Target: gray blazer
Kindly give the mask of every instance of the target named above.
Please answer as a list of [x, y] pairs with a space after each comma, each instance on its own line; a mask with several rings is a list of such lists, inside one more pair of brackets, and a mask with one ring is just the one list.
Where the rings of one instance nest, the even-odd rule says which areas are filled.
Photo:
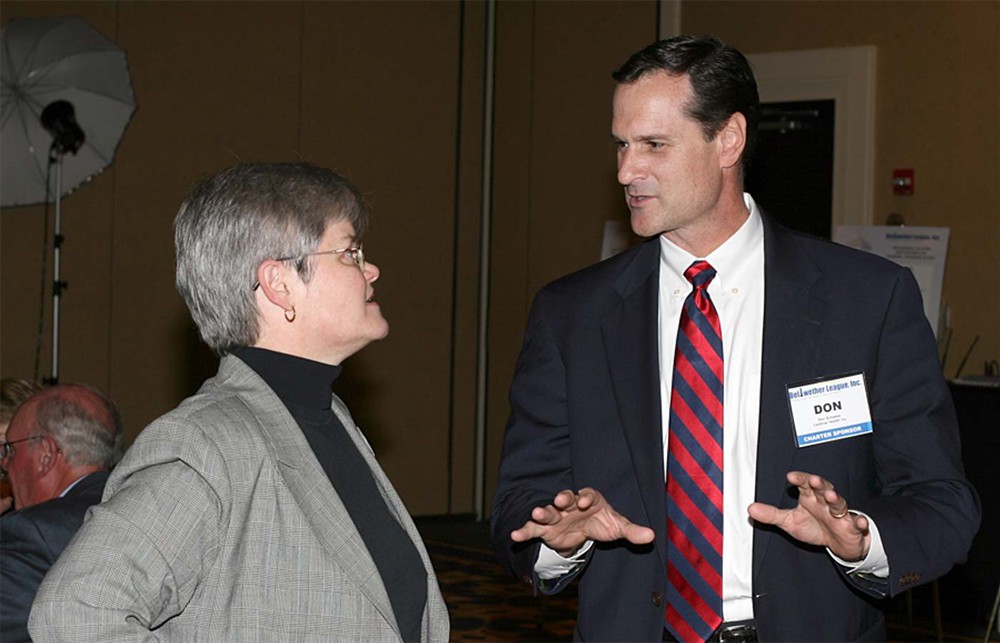
[[[346, 510], [290, 413], [258, 375], [238, 358], [226, 356], [216, 376], [205, 383], [198, 393], [145, 428], [112, 474], [103, 498], [41, 585], [28, 626], [35, 641], [181, 640], [186, 641], [391, 641], [401, 639], [397, 623], [378, 570]], [[422, 629], [423, 641], [448, 641], [449, 618], [429, 559], [413, 522], [343, 403], [334, 396], [332, 407], [365, 458], [391, 511], [413, 540], [427, 570], [428, 586]]]

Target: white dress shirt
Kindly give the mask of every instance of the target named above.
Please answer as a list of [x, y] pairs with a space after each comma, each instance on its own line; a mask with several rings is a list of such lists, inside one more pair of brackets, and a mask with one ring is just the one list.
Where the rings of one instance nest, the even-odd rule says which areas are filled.
[[65, 497], [78, 483], [91, 474], [89, 473], [80, 477], [75, 480], [59, 493], [58, 497]]

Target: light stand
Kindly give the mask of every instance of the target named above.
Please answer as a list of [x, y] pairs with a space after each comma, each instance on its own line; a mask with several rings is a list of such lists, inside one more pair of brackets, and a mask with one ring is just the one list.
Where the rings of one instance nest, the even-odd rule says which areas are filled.
[[74, 108], [70, 102], [63, 100], [51, 102], [43, 111], [40, 119], [44, 128], [53, 136], [49, 157], [50, 168], [55, 164], [55, 225], [53, 241], [54, 256], [52, 351], [52, 376], [45, 379], [46, 384], [58, 384], [59, 352], [60, 302], [62, 290], [69, 285], [61, 279], [61, 246], [64, 239], [61, 232], [62, 171], [64, 155], [69, 152], [75, 155], [85, 140], [85, 135], [76, 121]]

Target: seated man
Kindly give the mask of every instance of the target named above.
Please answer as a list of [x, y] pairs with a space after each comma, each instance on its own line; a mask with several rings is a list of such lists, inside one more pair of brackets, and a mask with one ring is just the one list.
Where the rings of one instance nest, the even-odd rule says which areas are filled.
[[31, 605], [42, 579], [80, 526], [89, 507], [100, 502], [109, 470], [121, 456], [123, 449], [123, 433], [118, 411], [110, 400], [93, 389], [79, 385], [58, 385], [36, 394], [21, 405], [11, 419], [4, 442], [0, 446], [0, 465], [9, 478], [17, 510], [0, 517], [0, 641], [30, 641], [27, 626]]
[[[0, 382], [0, 443], [5, 441], [7, 428], [14, 413], [21, 404], [33, 395], [40, 391], [41, 387], [27, 380], [15, 378], [3, 378]], [[13, 505], [13, 499], [11, 495], [9, 483], [5, 476], [0, 475], [0, 515], [11, 509]]]

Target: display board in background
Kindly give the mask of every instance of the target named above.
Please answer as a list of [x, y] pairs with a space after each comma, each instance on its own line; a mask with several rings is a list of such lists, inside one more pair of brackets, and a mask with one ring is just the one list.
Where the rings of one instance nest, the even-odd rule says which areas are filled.
[[924, 311], [937, 337], [946, 324], [942, 322], [942, 294], [944, 273], [950, 229], [945, 227], [840, 225], [834, 228], [833, 241], [882, 256], [910, 269], [918, 282], [923, 300]]

